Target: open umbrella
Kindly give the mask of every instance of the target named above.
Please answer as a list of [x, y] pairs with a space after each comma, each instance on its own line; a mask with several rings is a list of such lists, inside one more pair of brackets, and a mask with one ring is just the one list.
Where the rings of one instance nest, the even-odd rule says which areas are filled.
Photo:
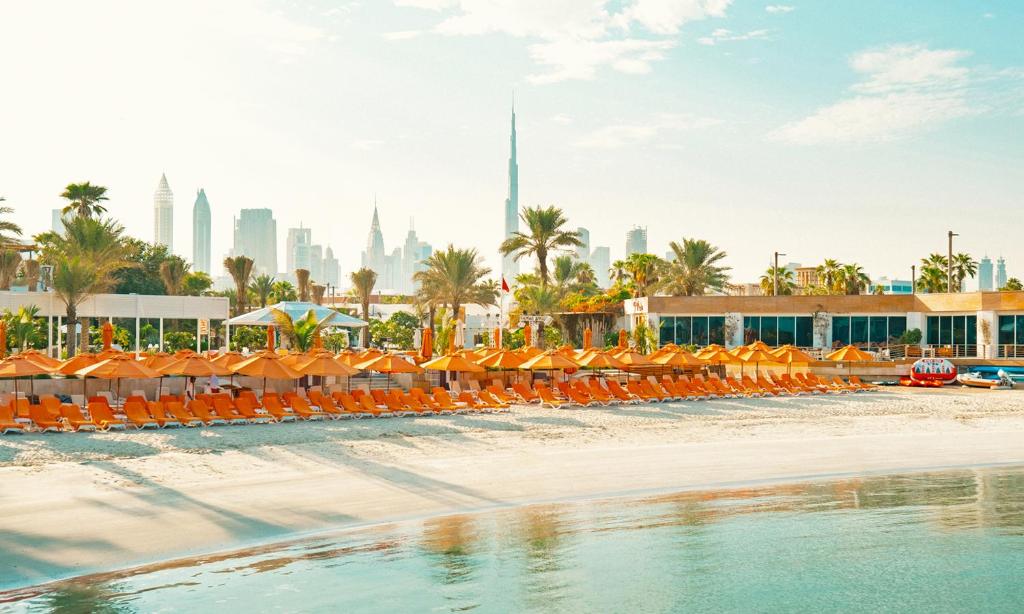
[[548, 350], [522, 363], [519, 368], [525, 370], [536, 371], [543, 370], [550, 371], [553, 380], [554, 370], [578, 369], [579, 364], [573, 360], [559, 353], [555, 350]]
[[616, 358], [610, 353], [603, 350], [593, 349], [579, 356], [576, 361], [582, 368], [593, 369], [599, 372], [603, 369], [613, 369], [624, 370], [628, 367]]
[[[389, 375], [403, 373], [422, 373], [424, 369], [399, 356], [391, 354], [384, 354], [384, 355], [353, 365], [356, 369], [374, 371], [380, 373]], [[390, 385], [390, 377], [387, 378], [386, 387], [389, 391]]]
[[651, 362], [667, 367], [682, 368], [698, 366], [703, 366], [705, 362], [687, 351], [677, 348], [676, 351], [672, 351], [664, 352], [658, 355], [652, 355]]
[[234, 373], [263, 379], [263, 393], [265, 393], [267, 379], [287, 379], [294, 380], [299, 378], [300, 374], [288, 366], [282, 363], [281, 357], [271, 350], [263, 350], [243, 361], [230, 366], [229, 370]]
[[[0, 378], [6, 379], [10, 378], [14, 380], [14, 385], [15, 399], [17, 399], [17, 379], [20, 377], [32, 377], [43, 374], [48, 374], [52, 371], [20, 354], [17, 354], [0, 361]], [[30, 394], [34, 394], [34, 383], [32, 383], [33, 388]]]
[[157, 397], [159, 398], [162, 392], [162, 380], [164, 376], [205, 377], [234, 375], [228, 367], [221, 364], [216, 364], [202, 356], [194, 355], [171, 361], [155, 369], [160, 373]]
[[710, 351], [700, 353], [696, 356], [710, 365], [720, 366], [727, 364], [733, 364], [739, 362], [739, 359], [720, 346], [717, 348], [711, 348]]
[[775, 356], [777, 362], [787, 365], [787, 372], [791, 372], [793, 364], [807, 364], [813, 361], [813, 358], [795, 346], [789, 345], [784, 345], [773, 351], [771, 355]]
[[101, 360], [76, 372], [81, 377], [93, 377], [111, 380], [116, 380], [117, 392], [117, 397], [120, 398], [120, 380], [125, 379], [147, 379], [159, 377], [160, 373], [144, 365], [129, 355], [123, 354]]
[[486, 368], [498, 369], [503, 373], [508, 370], [517, 369], [526, 359], [516, 352], [511, 350], [501, 349], [477, 361], [477, 364]]
[[[839, 363], [843, 362], [847, 363], [858, 362], [868, 362], [874, 360], [874, 357], [870, 354], [861, 350], [852, 344], [843, 347], [829, 354], [825, 358], [828, 360]], [[852, 373], [852, 366], [849, 366], [849, 372]]]
[[61, 365], [61, 361], [51, 357], [35, 349], [27, 349], [19, 353], [19, 355], [39, 365], [51, 370], [56, 368]]
[[760, 362], [777, 362], [776, 357], [769, 353], [761, 349], [756, 348], [754, 349], [747, 349], [736, 357], [741, 361], [741, 371], [742, 369], [742, 363], [753, 363], [755, 366], [755, 377], [757, 374], [757, 369]]

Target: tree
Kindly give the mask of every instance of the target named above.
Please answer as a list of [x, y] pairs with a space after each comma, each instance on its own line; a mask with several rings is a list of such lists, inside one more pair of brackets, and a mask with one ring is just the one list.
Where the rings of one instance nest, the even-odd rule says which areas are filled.
[[401, 350], [408, 350], [413, 349], [413, 345], [415, 332], [419, 325], [418, 319], [413, 315], [406, 312], [398, 311], [386, 320], [371, 320], [370, 327], [371, 344], [378, 347], [389, 345]]
[[611, 276], [615, 281], [629, 289], [634, 297], [648, 296], [656, 291], [661, 282], [661, 274], [668, 272], [668, 263], [653, 254], [639, 253], [632, 253], [624, 260], [615, 261], [612, 265]]
[[236, 298], [235, 309], [236, 315], [247, 312], [247, 289], [254, 262], [252, 258], [245, 256], [226, 257], [223, 263], [225, 268], [231, 277], [236, 287]]
[[188, 272], [189, 266], [183, 259], [177, 256], [172, 256], [160, 264], [159, 273], [162, 282], [167, 294], [173, 296], [182, 294], [183, 289], [186, 276]]
[[8, 344], [21, 351], [34, 346], [44, 338], [36, 319], [40, 308], [34, 305], [20, 307], [15, 313], [5, 308], [2, 318], [7, 324]]
[[787, 268], [777, 268], [774, 265], [769, 267], [760, 279], [760, 287], [763, 295], [772, 297], [775, 293], [775, 281], [777, 275], [778, 291], [778, 295], [782, 296], [794, 294], [796, 284], [793, 271]]
[[310, 302], [310, 271], [305, 269], [296, 269], [295, 271], [299, 300], [303, 302]]
[[[947, 291], [948, 283], [947, 272], [943, 269], [933, 265], [925, 264], [920, 270], [917, 281], [917, 290], [926, 293], [939, 293]], [[927, 259], [922, 262], [927, 263]]]
[[262, 308], [267, 306], [269, 298], [273, 292], [275, 282], [274, 278], [266, 274], [261, 274], [253, 279], [249, 286], [250, 291], [254, 293]]
[[544, 207], [525, 207], [520, 216], [527, 229], [527, 233], [517, 232], [503, 241], [500, 247], [501, 255], [512, 256], [516, 261], [529, 256], [536, 257], [542, 286], [547, 287], [549, 281], [548, 256], [550, 252], [560, 249], [583, 246], [578, 232], [567, 230], [563, 227], [569, 222], [562, 210], [554, 206]]
[[0, 249], [0, 290], [9, 290], [12, 284], [15, 279], [22, 260], [21, 253], [12, 249]]
[[28, 260], [23, 260], [21, 266], [24, 276], [26, 285], [28, 286], [28, 291], [33, 292], [37, 291], [40, 278], [41, 268], [38, 260], [29, 258]]
[[669, 245], [675, 257], [674, 261], [668, 264], [662, 290], [673, 296], [702, 296], [710, 292], [724, 292], [729, 286], [729, 272], [732, 268], [719, 264], [728, 255], [705, 240], [683, 238], [682, 244], [672, 241]]
[[821, 294], [840, 294], [845, 292], [844, 284], [841, 281], [841, 275], [842, 265], [837, 259], [826, 259], [823, 264], [816, 267], [816, 272], [817, 284]]
[[285, 280], [273, 282], [271, 296], [274, 303], [286, 301], [294, 301], [298, 300], [298, 296], [294, 286], [289, 282]]
[[232, 328], [231, 349], [235, 351], [241, 351], [246, 348], [251, 351], [260, 349], [265, 346], [267, 335], [265, 328], [256, 326], [239, 326]]
[[62, 214], [66, 217], [73, 214], [79, 217], [98, 217], [107, 212], [106, 208], [98, 203], [109, 200], [106, 196], [107, 187], [92, 184], [87, 181], [79, 184], [72, 183], [68, 185], [60, 196], [69, 202], [63, 209]]
[[[35, 238], [41, 249], [41, 261], [52, 266], [52, 285], [55, 292], [65, 305], [68, 326], [72, 331], [77, 318], [77, 307], [91, 295], [108, 290], [114, 282], [113, 272], [136, 264], [126, 261], [122, 226], [110, 220], [102, 220], [84, 216], [64, 219], [64, 234], [44, 233]], [[75, 335], [70, 334], [67, 341], [68, 355], [75, 356], [77, 341]]]
[[202, 296], [209, 291], [213, 284], [212, 280], [207, 273], [200, 271], [188, 271], [183, 281], [181, 293], [186, 296]]
[[314, 303], [318, 305], [322, 305], [324, 297], [327, 287], [321, 284], [311, 284], [310, 288], [311, 290], [311, 297]]
[[311, 308], [302, 318], [294, 320], [286, 313], [277, 309], [272, 309], [271, 312], [280, 333], [288, 342], [291, 347], [300, 351], [306, 352], [312, 349], [323, 327], [323, 322], [317, 320], [315, 313]]
[[1015, 278], [1009, 278], [1006, 283], [1003, 287], [999, 288], [999, 291], [1020, 291], [1024, 290], [1024, 285], [1019, 279]]
[[955, 288], [955, 291], [959, 291], [963, 286], [964, 281], [968, 278], [975, 278], [978, 268], [978, 262], [973, 259], [969, 254], [961, 253], [956, 253], [953, 258], [952, 265]]
[[186, 331], [173, 331], [164, 333], [164, 349], [171, 352], [187, 349], [192, 349], [196, 347], [196, 339], [194, 333]]
[[[0, 247], [8, 247], [17, 243], [17, 240], [11, 235], [15, 235], [19, 237], [23, 234], [20, 226], [15, 223], [5, 219], [0, 219]], [[0, 216], [6, 216], [14, 213], [14, 208], [6, 206], [0, 206]], [[0, 203], [6, 199], [0, 197]]]
[[161, 295], [167, 294], [167, 290], [161, 275], [161, 265], [169, 259], [176, 258], [184, 264], [180, 257], [173, 256], [165, 245], [150, 243], [133, 237], [125, 237], [123, 241], [124, 249], [124, 258], [129, 265], [119, 270], [114, 273], [115, 282], [113, 286], [113, 292], [120, 294]]
[[856, 264], [843, 265], [840, 274], [840, 278], [842, 282], [843, 293], [847, 295], [857, 295], [867, 290], [870, 286], [870, 279], [863, 270], [861, 266]]
[[484, 304], [494, 304], [497, 297], [495, 285], [480, 288], [482, 278], [490, 273], [490, 269], [483, 266], [476, 249], [459, 249], [449, 244], [445, 250], [435, 252], [423, 262], [425, 269], [414, 274], [414, 281], [430, 286], [441, 301], [452, 308], [453, 319], [457, 319], [462, 306], [469, 303]]
[[[376, 272], [371, 269], [364, 267], [352, 273], [350, 277], [352, 284], [352, 295], [359, 300], [361, 307], [362, 320], [369, 322], [369, 308], [370, 300], [377, 278]], [[369, 340], [367, 328], [363, 328], [361, 332], [361, 344], [364, 348], [368, 345]]]

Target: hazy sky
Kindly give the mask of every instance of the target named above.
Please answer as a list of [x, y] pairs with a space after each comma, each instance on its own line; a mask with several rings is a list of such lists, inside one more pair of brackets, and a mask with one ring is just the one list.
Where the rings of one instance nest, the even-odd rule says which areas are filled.
[[830, 257], [861, 263], [871, 275], [909, 276], [909, 266], [931, 251], [944, 251], [946, 229], [959, 231], [958, 249], [1007, 258], [1011, 275], [1024, 275], [1021, 213], [1024, 166], [1024, 2], [969, 0], [959, 2], [675, 0], [416, 0], [345, 2], [248, 2], [240, 0], [152, 2], [89, 1], [0, 3], [0, 191], [30, 234], [47, 229], [64, 184], [85, 179], [110, 187], [109, 210], [140, 238], [153, 239], [152, 194], [163, 171], [175, 193], [175, 251], [191, 258], [191, 208], [197, 188], [205, 187], [212, 209], [215, 265], [231, 247], [231, 219], [242, 207], [272, 207], [278, 220], [281, 267], [286, 227], [312, 226], [314, 241], [332, 245], [346, 273], [359, 265], [376, 193], [388, 248], [401, 244], [413, 216], [421, 240], [478, 247], [493, 267], [501, 235], [511, 95], [515, 89], [518, 120], [521, 205], [558, 204], [616, 258], [623, 255], [626, 228], [647, 225], [651, 252], [663, 255], [670, 239], [705, 237], [727, 251], [737, 281], [755, 281], [775, 249], [806, 265]]

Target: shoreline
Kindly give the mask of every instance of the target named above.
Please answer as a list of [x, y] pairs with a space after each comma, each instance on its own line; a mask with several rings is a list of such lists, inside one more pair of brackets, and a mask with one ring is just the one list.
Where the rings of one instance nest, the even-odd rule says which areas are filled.
[[[646, 496], [683, 491], [726, 490], [744, 485], [819, 481], [859, 475], [927, 472], [972, 467], [1024, 464], [1024, 395], [1013, 392], [988, 395], [956, 391], [914, 392], [814, 399], [766, 399], [641, 406], [623, 409], [555, 411], [519, 407], [510, 415], [347, 422], [104, 435], [77, 442], [74, 435], [0, 439], [0, 455], [12, 445], [24, 452], [0, 466], [0, 574], [5, 591], [100, 572], [310, 538], [319, 535], [459, 513], [476, 513], [526, 505]], [[121, 451], [123, 456], [96, 457], [100, 449]], [[62, 460], [46, 460], [48, 454], [59, 454]]]

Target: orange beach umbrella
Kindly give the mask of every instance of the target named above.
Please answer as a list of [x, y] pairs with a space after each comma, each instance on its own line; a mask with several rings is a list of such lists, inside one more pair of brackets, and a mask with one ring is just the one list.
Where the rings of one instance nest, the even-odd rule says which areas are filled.
[[[6, 379], [10, 378], [14, 380], [14, 386], [15, 398], [17, 398], [17, 379], [20, 377], [33, 377], [37, 375], [48, 374], [52, 371], [21, 354], [17, 354], [0, 361], [0, 378]], [[34, 392], [34, 379], [32, 384]]]
[[825, 358], [830, 361], [839, 362], [866, 362], [875, 359], [872, 355], [859, 349], [853, 345], [847, 345], [827, 355]]
[[485, 368], [460, 355], [454, 354], [446, 354], [423, 364], [422, 368], [428, 370], [452, 372], [483, 372]]

